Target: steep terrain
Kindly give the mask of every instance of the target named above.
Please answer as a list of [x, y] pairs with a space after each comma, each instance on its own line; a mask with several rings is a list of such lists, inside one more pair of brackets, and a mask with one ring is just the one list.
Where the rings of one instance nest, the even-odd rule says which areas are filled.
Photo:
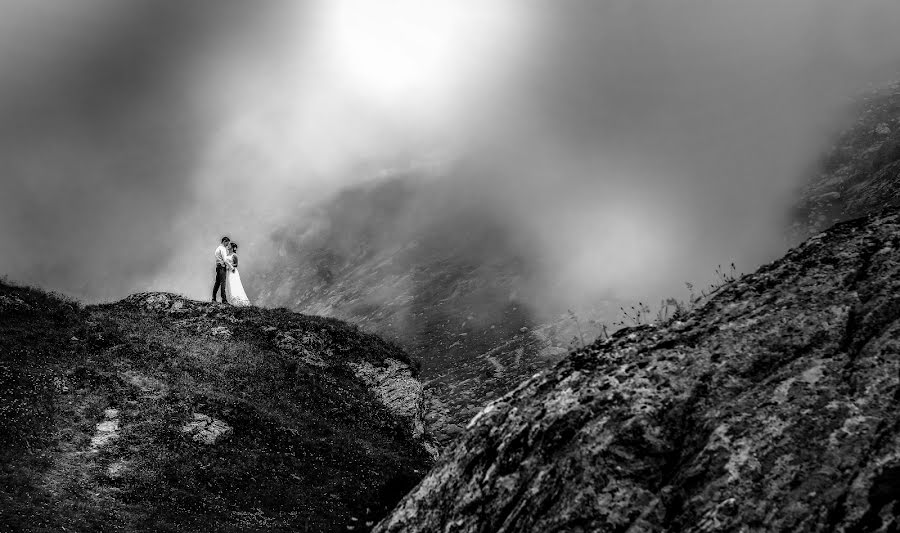
[[422, 436], [422, 389], [415, 365], [400, 348], [336, 320], [295, 314], [286, 310], [240, 309], [217, 304], [195, 302], [168, 294], [139, 294], [117, 303], [87, 307], [34, 290], [0, 283], [0, 500], [0, 531], [368, 531], [425, 473], [432, 461]]
[[[463, 179], [435, 179], [413, 172], [392, 175], [348, 189], [313, 209], [299, 213], [295, 221], [272, 235], [267, 263], [250, 274], [248, 285], [255, 288], [260, 305], [286, 306], [298, 311], [341, 318], [396, 341], [421, 361], [428, 399], [428, 426], [444, 444], [450, 441], [487, 400], [497, 397], [568, 352], [574, 337], [592, 339], [598, 332], [583, 316], [579, 324], [563, 309], [549, 317], [538, 311], [538, 296], [530, 293], [539, 263], [529, 243], [520, 241], [522, 232], [506, 226], [492, 203], [468, 194]], [[608, 301], [607, 318], [615, 317], [619, 304]]]
[[881, 87], [873, 88], [859, 96], [851, 110], [852, 119], [838, 134], [832, 147], [822, 158], [812, 176], [800, 192], [798, 202], [791, 216], [791, 237], [796, 243], [839, 222], [863, 216], [886, 206], [900, 206], [900, 121], [900, 80]]
[[726, 285], [701, 308], [665, 324], [620, 330], [612, 339], [580, 350], [491, 403], [471, 420], [463, 437], [445, 453], [431, 472], [376, 530], [381, 532], [654, 531], [896, 531], [900, 526], [900, 211], [844, 222], [794, 248], [784, 258]]

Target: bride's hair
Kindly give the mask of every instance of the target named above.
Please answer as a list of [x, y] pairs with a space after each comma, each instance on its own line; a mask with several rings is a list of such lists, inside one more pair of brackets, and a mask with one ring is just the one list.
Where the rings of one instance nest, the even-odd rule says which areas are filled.
[[232, 251], [236, 251], [238, 249], [238, 245], [236, 242], [232, 242], [231, 245]]

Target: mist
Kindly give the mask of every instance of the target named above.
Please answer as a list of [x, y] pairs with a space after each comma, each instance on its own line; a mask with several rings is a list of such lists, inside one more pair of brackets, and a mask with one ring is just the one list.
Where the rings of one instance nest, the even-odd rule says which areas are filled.
[[16, 0], [3, 3], [0, 49], [0, 274], [95, 301], [147, 290], [167, 290], [207, 299], [212, 277], [212, 250], [223, 233], [240, 242], [242, 270], [265, 261], [263, 241], [298, 211], [395, 163], [444, 153], [450, 169], [442, 175], [467, 196], [486, 202], [532, 245], [544, 268], [533, 289], [560, 305], [574, 305], [610, 291], [634, 299], [654, 297], [710, 275], [717, 265], [733, 262], [747, 272], [785, 251], [784, 218], [795, 190], [842, 121], [856, 92], [896, 77], [900, 61], [900, 5], [889, 0], [840, 1], [608, 1], [366, 1], [272, 2], [252, 7], [245, 2], [83, 0], [64, 3]]

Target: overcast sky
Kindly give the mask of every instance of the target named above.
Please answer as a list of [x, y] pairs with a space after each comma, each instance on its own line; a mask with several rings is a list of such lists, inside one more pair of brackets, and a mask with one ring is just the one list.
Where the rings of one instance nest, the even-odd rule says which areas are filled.
[[[783, 217], [793, 189], [823, 147], [855, 91], [895, 77], [900, 61], [900, 4], [892, 0], [713, 1], [351, 0], [244, 2], [217, 0], [4, 0], [0, 16], [0, 275], [96, 300], [153, 288], [206, 297], [211, 249], [223, 232], [247, 242], [269, 234], [280, 213], [361, 177], [359, 163], [445, 151], [478, 160], [483, 173], [460, 184], [478, 189], [532, 238], [548, 261], [547, 283], [565, 279], [559, 293], [570, 298], [614, 288], [627, 295], [662, 290], [711, 273], [716, 264], [734, 259], [747, 271], [783, 251]], [[245, 248], [242, 266], [263, 260]]]

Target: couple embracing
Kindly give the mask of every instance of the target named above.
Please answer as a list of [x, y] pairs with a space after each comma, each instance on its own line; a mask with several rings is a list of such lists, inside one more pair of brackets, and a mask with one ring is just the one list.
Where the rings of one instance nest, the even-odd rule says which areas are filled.
[[[213, 287], [212, 302], [216, 302], [216, 293], [220, 290], [222, 304], [230, 301], [233, 306], [249, 306], [250, 302], [243, 288], [238, 270], [238, 258], [237, 254], [238, 244], [232, 241], [226, 236], [221, 238], [221, 244], [215, 249], [216, 271], [215, 282]], [[227, 289], [228, 298], [225, 297]]]

